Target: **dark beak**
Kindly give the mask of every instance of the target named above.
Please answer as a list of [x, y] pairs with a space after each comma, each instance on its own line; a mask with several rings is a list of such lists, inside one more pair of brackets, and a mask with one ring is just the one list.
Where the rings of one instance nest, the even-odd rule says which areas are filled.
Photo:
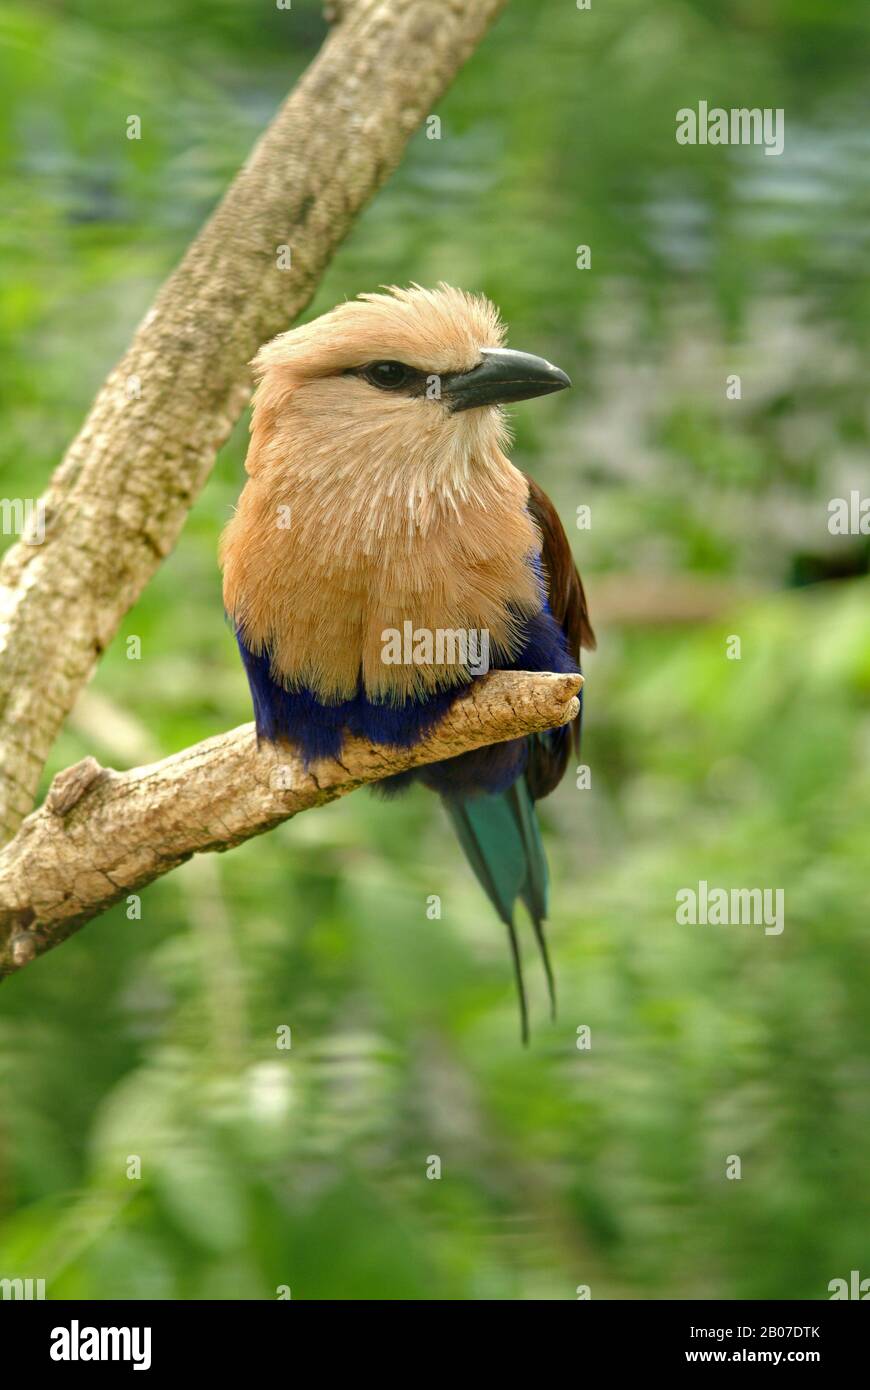
[[484, 348], [482, 352], [482, 362], [468, 372], [448, 374], [442, 377], [441, 386], [442, 397], [451, 413], [482, 407], [522, 400], [558, 391], [570, 386], [572, 382], [565, 372], [542, 358], [528, 353], [499, 348]]

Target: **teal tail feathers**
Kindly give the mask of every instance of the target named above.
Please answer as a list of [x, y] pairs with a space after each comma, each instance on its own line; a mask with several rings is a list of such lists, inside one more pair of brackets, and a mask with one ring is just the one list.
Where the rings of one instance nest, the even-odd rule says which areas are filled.
[[522, 1039], [528, 1041], [528, 1010], [514, 916], [516, 901], [521, 900], [528, 910], [546, 974], [552, 1016], [555, 1017], [555, 986], [544, 934], [548, 895], [548, 871], [534, 804], [523, 776], [506, 791], [495, 795], [484, 793], [467, 797], [444, 797], [444, 803], [466, 856], [480, 883], [508, 931], [520, 1004]]

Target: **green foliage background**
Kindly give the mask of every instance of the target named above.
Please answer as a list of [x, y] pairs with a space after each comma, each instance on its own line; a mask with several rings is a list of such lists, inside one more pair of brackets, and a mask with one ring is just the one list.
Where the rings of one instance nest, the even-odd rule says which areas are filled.
[[[440, 106], [442, 140], [416, 136], [404, 164], [343, 247], [309, 312], [379, 283], [444, 280], [487, 292], [503, 307], [513, 345], [544, 353], [571, 371], [575, 391], [516, 408], [516, 459], [552, 492], [575, 543], [602, 641], [588, 668], [587, 791], [567, 782], [543, 810], [555, 884], [551, 931], [561, 999], [559, 1022], [547, 1022], [541, 976], [528, 951], [535, 1020], [532, 1048], [521, 1050], [506, 944], [434, 801], [423, 792], [389, 805], [359, 793], [218, 858], [192, 864], [144, 893], [141, 922], [117, 909], [4, 987], [0, 999], [0, 1274], [47, 1278], [50, 1297], [271, 1298], [282, 1284], [298, 1299], [572, 1299], [581, 1283], [597, 1298], [826, 1298], [828, 1281], [867, 1264], [868, 900], [870, 624], [865, 540], [827, 534], [827, 500], [867, 484], [869, 11], [860, 0], [622, 0], [581, 13], [570, 0], [516, 0]], [[36, 496], [158, 286], [322, 38], [318, 6], [183, 0], [45, 0], [1, 13], [3, 496]], [[45, 775], [90, 752], [119, 767], [169, 752], [250, 717], [245, 684], [221, 610], [215, 544], [242, 482], [246, 422], [240, 423], [173, 554], [127, 619]], [[674, 112], [696, 102], [785, 108], [786, 152], [677, 146]], [[675, 892], [698, 882], [785, 889], [786, 931], [675, 925]], [[716, 581], [736, 596], [702, 622], [650, 623], [642, 599], [678, 585], [701, 594]], [[743, 400], [725, 400], [727, 374], [742, 375]], [[142, 116], [142, 141], [124, 138], [128, 114]], [[572, 528], [579, 505], [592, 506], [592, 530]], [[728, 635], [741, 636], [742, 661], [724, 659]], [[726, 1157], [741, 1156], [742, 1180], [725, 1180]], [[443, 919], [426, 919], [429, 894], [442, 895]], [[442, 1180], [426, 1181], [427, 1156], [441, 1156]], [[142, 637], [142, 660], [125, 659], [129, 634]], [[580, 243], [592, 246], [592, 270], [575, 268]], [[127, 1180], [128, 1155], [142, 1156], [142, 1180]], [[276, 1050], [279, 1026], [292, 1027], [292, 1051]], [[577, 1026], [591, 1027], [592, 1050], [576, 1049]]]

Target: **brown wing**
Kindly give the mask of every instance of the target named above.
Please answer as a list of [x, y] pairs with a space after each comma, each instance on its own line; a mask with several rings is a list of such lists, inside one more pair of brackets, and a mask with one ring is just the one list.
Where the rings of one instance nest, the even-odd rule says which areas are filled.
[[566, 634], [571, 654], [579, 661], [581, 648], [595, 650], [596, 640], [590, 623], [584, 589], [576, 567], [567, 537], [555, 507], [541, 487], [529, 477], [529, 508], [539, 527], [543, 538], [542, 559], [548, 586], [550, 609]]
[[[529, 508], [540, 529], [542, 537], [542, 559], [551, 611], [567, 636], [569, 651], [579, 664], [581, 649], [593, 650], [597, 644], [589, 618], [584, 590], [565, 531], [553, 504], [537, 483], [529, 477]], [[565, 737], [544, 737], [533, 740], [527, 772], [529, 787], [533, 800], [539, 800], [553, 790], [562, 779], [567, 765], [571, 741]], [[575, 750], [579, 750], [581, 715], [573, 723], [573, 742]]]

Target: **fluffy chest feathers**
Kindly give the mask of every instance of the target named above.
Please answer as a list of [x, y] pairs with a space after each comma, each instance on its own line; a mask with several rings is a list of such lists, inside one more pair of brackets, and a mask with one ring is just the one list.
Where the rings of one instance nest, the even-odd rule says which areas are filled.
[[467, 681], [468, 669], [452, 660], [390, 664], [384, 661], [386, 635], [410, 622], [414, 630], [487, 633], [491, 662], [518, 649], [520, 618], [541, 609], [540, 588], [530, 561], [540, 549], [540, 536], [527, 510], [528, 482], [501, 452], [501, 418], [476, 411], [447, 430], [429, 402], [387, 404], [387, 415], [370, 422], [351, 407], [342, 411], [325, 383], [307, 388], [295, 401], [263, 400], [255, 420], [247, 467], [250, 476], [222, 542], [225, 607], [251, 650], [271, 653], [272, 676], [289, 688], [308, 688], [327, 704], [354, 696], [361, 676], [368, 698], [394, 701]]

